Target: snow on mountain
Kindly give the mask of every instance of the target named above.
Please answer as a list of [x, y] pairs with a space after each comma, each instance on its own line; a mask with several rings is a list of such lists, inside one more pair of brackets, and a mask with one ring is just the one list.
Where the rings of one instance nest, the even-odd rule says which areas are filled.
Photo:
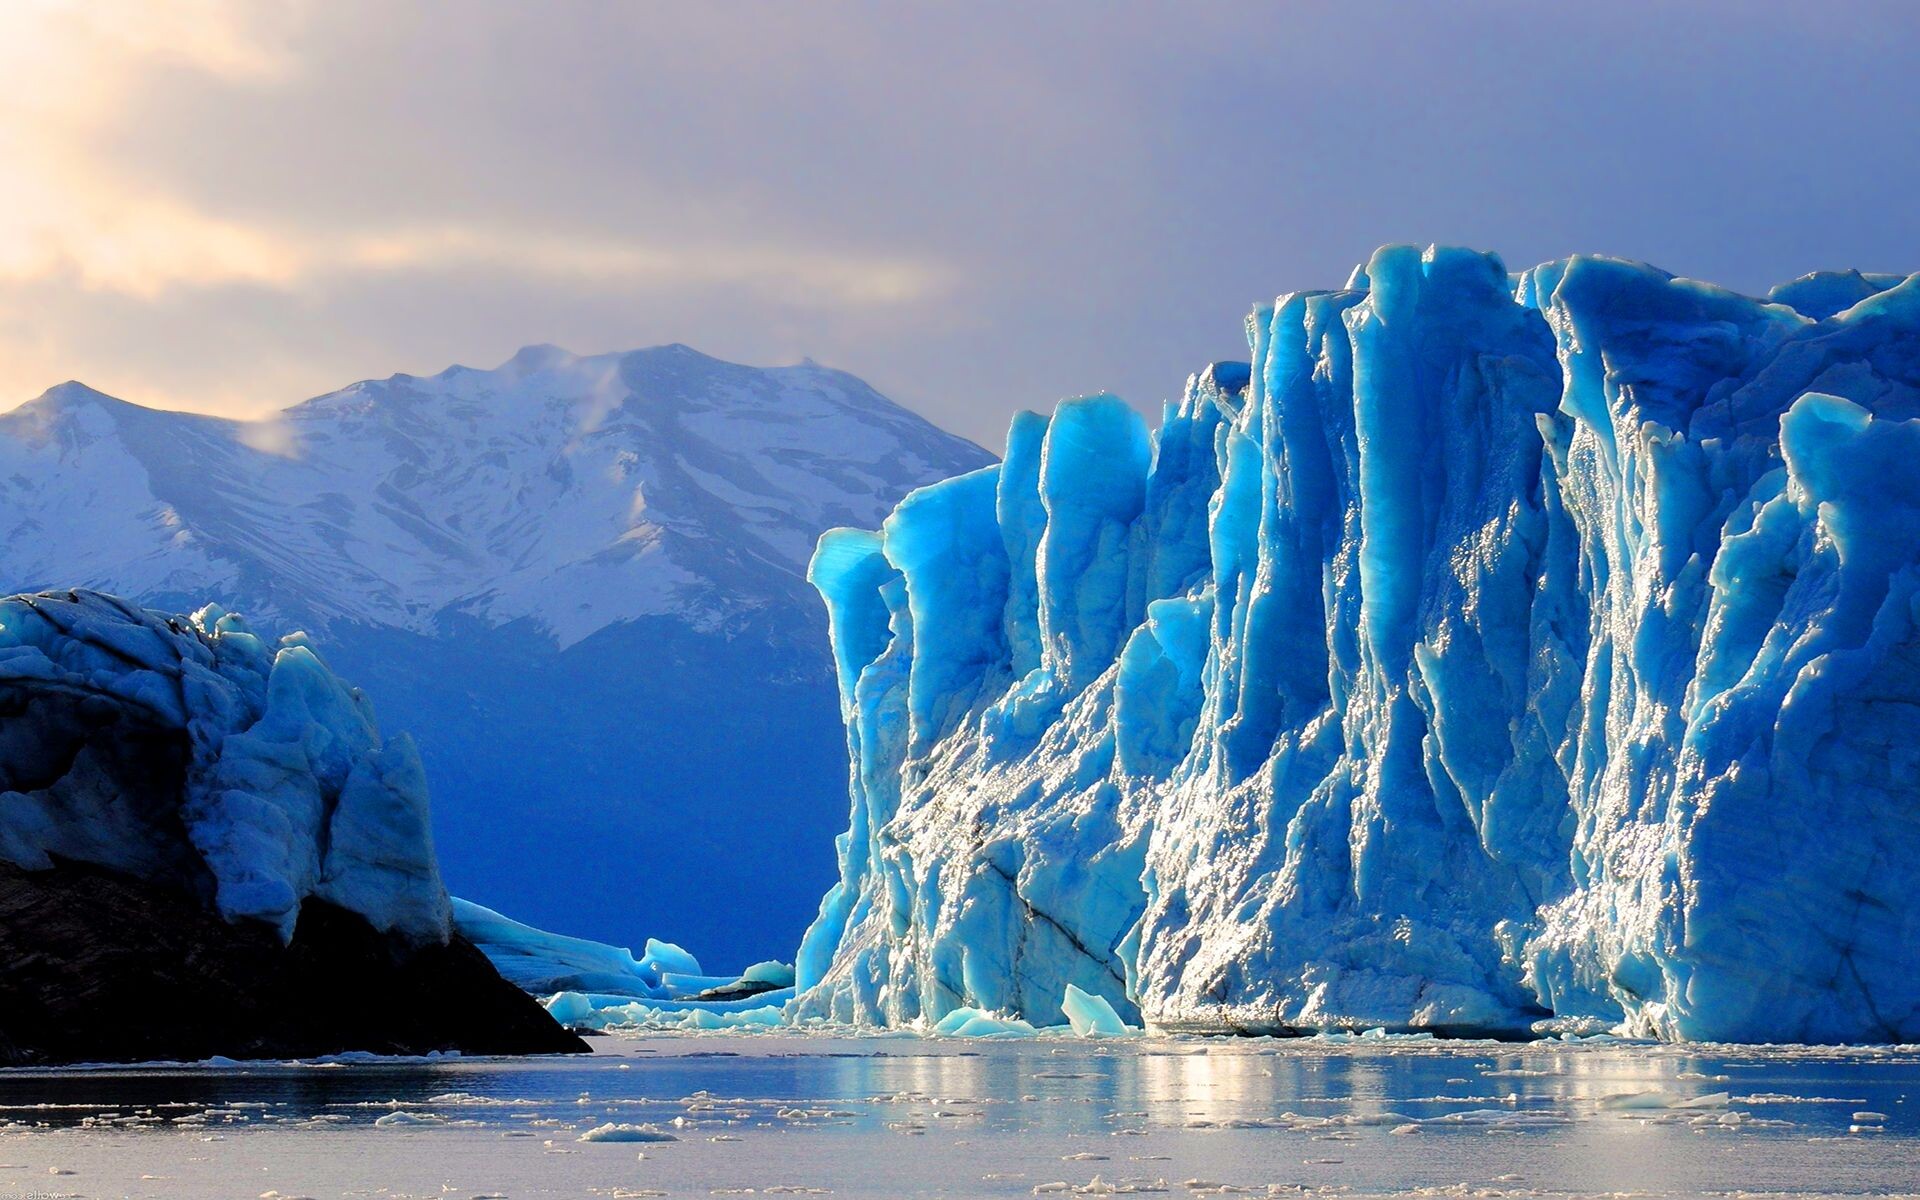
[[[817, 535], [831, 525], [873, 523], [910, 488], [990, 460], [986, 453], [899, 408], [850, 375], [811, 365], [766, 369], [728, 364], [678, 345], [584, 358], [550, 346], [527, 347], [499, 368], [361, 382], [254, 422], [143, 409], [69, 382], [0, 418], [0, 590], [87, 586], [178, 609], [215, 601], [273, 635], [304, 628], [342, 672], [363, 682], [391, 724], [417, 734], [433, 786], [443, 865], [454, 889], [541, 924], [625, 943], [652, 931], [729, 954], [788, 952], [799, 925], [793, 905], [749, 900], [753, 866], [718, 851], [727, 824], [740, 823], [742, 845], [824, 835], [837, 818], [842, 778], [822, 615], [802, 573]], [[569, 879], [574, 895], [554, 893], [553, 877]], [[741, 762], [743, 745], [771, 761]]]
[[564, 647], [611, 623], [664, 612], [715, 625], [800, 576], [819, 530], [873, 513], [905, 489], [978, 457], [845, 374], [810, 366], [765, 370], [723, 364], [682, 346], [584, 358], [536, 345], [491, 372], [455, 367], [431, 377], [362, 382], [291, 408], [268, 422], [238, 422], [143, 410], [70, 382], [0, 418], [0, 497], [31, 515], [8, 530], [9, 578], [130, 580], [143, 592], [216, 586], [255, 595], [258, 619], [326, 626], [334, 622], [372, 623], [432, 634], [447, 613], [469, 614], [493, 626], [529, 617]]
[[1610, 1029], [1676, 1039], [1912, 1041], [1920, 1032], [1920, 279], [1833, 273], [1795, 281], [1766, 303], [1631, 263], [1578, 257], [1512, 276], [1489, 254], [1387, 247], [1342, 291], [1285, 295], [1248, 319], [1251, 360], [1197, 374], [1156, 435], [1111, 396], [1015, 420], [1004, 462], [912, 493], [874, 533], [838, 529], [822, 540], [810, 573], [827, 602], [855, 771], [840, 873], [801, 949], [793, 1016], [901, 1024], [980, 1009], [1052, 1024], [1073, 987], [1164, 1028], [1267, 1031], [1377, 1028], [1504, 1034]]

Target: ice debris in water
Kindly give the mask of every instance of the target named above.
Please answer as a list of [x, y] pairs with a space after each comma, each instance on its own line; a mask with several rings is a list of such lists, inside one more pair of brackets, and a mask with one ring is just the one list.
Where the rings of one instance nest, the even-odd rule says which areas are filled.
[[601, 1142], [654, 1143], [674, 1142], [680, 1140], [676, 1135], [663, 1131], [652, 1125], [609, 1122], [592, 1128], [580, 1134], [577, 1140], [586, 1143]]
[[436, 1126], [446, 1124], [444, 1119], [432, 1114], [397, 1111], [378, 1117], [373, 1123], [377, 1127], [407, 1127]]
[[783, 1003], [792, 997], [789, 989], [741, 1001], [716, 1002], [634, 999], [628, 997], [561, 992], [543, 1001], [553, 1018], [572, 1028], [645, 1030], [690, 1032], [697, 1031], [772, 1029], [784, 1026]]
[[1599, 1108], [1611, 1111], [1631, 1111], [1681, 1109], [1704, 1109], [1725, 1108], [1732, 1101], [1729, 1093], [1719, 1092], [1693, 1096], [1684, 1096], [1660, 1090], [1612, 1094], [1599, 1099]]
[[809, 576], [826, 601], [851, 758], [852, 820], [839, 843], [840, 874], [801, 946], [792, 1016], [902, 1026], [971, 1011], [1047, 1023], [1069, 985], [1108, 1000], [1120, 1018], [1176, 1029], [1622, 1032], [1676, 1039], [1833, 1041], [1920, 1039], [1920, 469], [1920, 278], [1828, 274], [1794, 282], [1764, 302], [1629, 262], [1578, 256], [1513, 275], [1491, 254], [1389, 246], [1337, 291], [1290, 293], [1248, 319], [1251, 364], [1220, 363], [1194, 376], [1155, 434], [1119, 399], [1093, 396], [1014, 420], [1002, 464], [917, 490], [876, 531], [833, 530], [820, 541]]
[[1137, 1028], [1128, 1026], [1120, 1017], [1111, 1004], [1102, 997], [1087, 992], [1072, 984], [1067, 984], [1060, 1010], [1065, 1014], [1074, 1033], [1082, 1037], [1121, 1037], [1140, 1032]]

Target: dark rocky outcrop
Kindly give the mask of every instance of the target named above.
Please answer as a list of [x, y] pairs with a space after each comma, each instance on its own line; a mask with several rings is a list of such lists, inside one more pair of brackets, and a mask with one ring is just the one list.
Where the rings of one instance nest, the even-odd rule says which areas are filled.
[[424, 773], [406, 735], [384, 739], [363, 696], [332, 673], [301, 637], [269, 643], [217, 608], [172, 618], [93, 592], [71, 591], [0, 599], [0, 1064], [303, 1057], [355, 1050], [389, 1054], [578, 1052], [587, 1049], [455, 932], [433, 850]]
[[586, 1044], [560, 1027], [534, 999], [505, 982], [476, 948], [456, 934], [448, 942], [413, 945], [373, 929], [364, 917], [313, 898], [304, 903], [292, 941], [283, 945], [276, 928], [257, 920], [226, 921], [191, 894], [90, 865], [62, 862], [50, 870], [28, 871], [0, 862], [0, 1064], [16, 1065], [78, 1062], [308, 1057], [348, 1051], [409, 1055], [451, 1049], [482, 1054], [585, 1052]]

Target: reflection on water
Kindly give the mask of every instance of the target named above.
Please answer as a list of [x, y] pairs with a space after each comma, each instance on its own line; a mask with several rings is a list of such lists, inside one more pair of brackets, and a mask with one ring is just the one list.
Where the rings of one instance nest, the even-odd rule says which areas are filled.
[[[1088, 1186], [1093, 1173], [1150, 1175], [1160, 1162], [1228, 1177], [1309, 1173], [1318, 1186], [1389, 1190], [1513, 1176], [1535, 1187], [1660, 1192], [1754, 1189], [1905, 1192], [1920, 1182], [1920, 1050], [1681, 1048], [1610, 1042], [1524, 1045], [1399, 1040], [1200, 1040], [965, 1042], [778, 1036], [774, 1037], [604, 1040], [594, 1057], [539, 1060], [460, 1060], [0, 1072], [0, 1117], [14, 1133], [80, 1128], [134, 1140], [155, 1132], [282, 1133], [291, 1140], [311, 1130], [385, 1136], [374, 1121], [400, 1112], [416, 1135], [548, 1136], [571, 1145], [577, 1132], [608, 1121], [675, 1131], [684, 1141], [721, 1142], [777, 1133], [780, 1146], [863, 1147], [882, 1157], [917, 1145], [986, 1146], [1024, 1170], [982, 1175], [961, 1194], [1026, 1194], [1041, 1184], [1027, 1160], [1049, 1163], [1068, 1187]], [[898, 1186], [912, 1191], [911, 1165]]]

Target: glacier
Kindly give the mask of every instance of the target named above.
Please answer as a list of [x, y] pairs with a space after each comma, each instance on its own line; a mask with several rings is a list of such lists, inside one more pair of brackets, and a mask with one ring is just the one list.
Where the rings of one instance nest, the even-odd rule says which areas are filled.
[[821, 538], [808, 575], [826, 604], [851, 762], [851, 822], [837, 843], [839, 872], [800, 948], [790, 1019], [929, 1027], [958, 1012], [1057, 1025], [1064, 996], [1083, 996], [1155, 1029], [1271, 1033], [1376, 1029], [1517, 1037], [1607, 1031], [1677, 1040], [1838, 1042], [1920, 1040], [1920, 277], [1820, 273], [1753, 298], [1627, 261], [1579, 256], [1511, 274], [1497, 256], [1457, 249], [1382, 248], [1339, 290], [1285, 294], [1247, 319], [1248, 363], [1218, 363], [1193, 376], [1156, 431], [1114, 396], [1088, 396], [1012, 422], [1004, 462], [913, 491], [876, 530], [836, 529]]
[[[302, 634], [267, 643], [239, 617], [210, 604], [189, 616], [161, 614], [101, 593], [70, 591], [0, 599], [0, 699], [8, 716], [0, 748], [0, 860], [31, 871], [51, 870], [58, 862], [86, 863], [143, 879], [208, 889], [222, 917], [263, 921], [291, 940], [304, 900], [317, 898], [364, 917], [374, 929], [420, 943], [446, 943], [452, 931], [451, 910], [434, 855], [424, 773], [409, 735], [382, 738], [365, 695], [334, 676]], [[168, 761], [179, 769], [179, 780], [164, 778]]]
[[680, 946], [650, 938], [638, 958], [627, 948], [542, 930], [467, 900], [454, 898], [452, 904], [454, 928], [484, 954], [504, 979], [540, 1000], [551, 1016], [571, 1029], [644, 1028], [681, 1030], [768, 1027], [782, 1024], [784, 1004], [793, 998], [794, 968], [776, 961], [758, 962], [735, 974], [708, 975], [694, 956]]
[[183, 616], [146, 609], [109, 594], [73, 590], [0, 598], [0, 962], [0, 1065], [297, 1057], [342, 1053], [575, 1053], [587, 1046], [498, 973], [456, 929], [435, 856], [424, 769], [408, 735], [383, 736], [365, 694], [338, 678], [301, 634], [270, 641], [216, 605]]

